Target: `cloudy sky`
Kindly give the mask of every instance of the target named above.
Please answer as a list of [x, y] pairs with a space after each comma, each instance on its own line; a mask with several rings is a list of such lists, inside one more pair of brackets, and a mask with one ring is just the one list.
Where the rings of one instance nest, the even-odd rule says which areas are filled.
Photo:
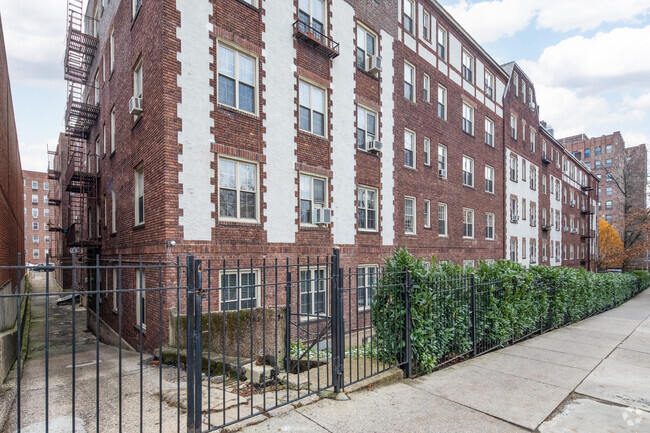
[[[490, 1], [442, 0], [441, 2], [452, 14], [498, 62], [518, 61], [535, 83], [542, 117], [554, 127], [558, 137], [584, 132], [593, 137], [621, 130], [628, 146], [650, 142], [650, 0], [498, 0]], [[47, 144], [54, 145], [63, 125], [66, 86], [63, 77], [62, 61], [64, 53], [66, 0], [0, 0], [0, 12], [3, 24], [23, 168], [43, 171], [47, 169]]]

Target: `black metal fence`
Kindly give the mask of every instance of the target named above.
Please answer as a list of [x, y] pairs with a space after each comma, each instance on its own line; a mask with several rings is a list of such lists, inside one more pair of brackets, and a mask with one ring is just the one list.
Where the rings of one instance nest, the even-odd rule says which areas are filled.
[[[426, 286], [430, 299], [428, 310], [411, 306], [413, 286], [409, 272], [394, 273], [373, 265], [342, 269], [338, 252], [329, 256], [303, 259], [199, 260], [192, 256], [172, 261], [117, 257], [80, 263], [75, 257], [69, 265], [52, 265], [48, 262], [41, 272], [20, 265], [11, 268], [19, 276], [29, 270], [27, 290], [0, 295], [0, 303], [14, 303], [20, 316], [16, 322], [18, 345], [23, 351], [5, 384], [17, 394], [8, 420], [0, 420], [0, 431], [19, 431], [40, 422], [46, 432], [54, 424], [73, 430], [83, 425], [87, 431], [210, 432], [254, 417], [327, 389], [337, 392], [389, 370], [401, 368], [407, 377], [418, 371], [413, 359], [412, 314], [425, 314], [440, 331], [428, 343], [440, 346], [436, 368], [485, 353], [555, 327], [558, 321], [544, 315], [537, 323], [522, 323], [506, 336], [486, 332], [495, 326], [492, 303], [506, 292], [502, 281], [479, 281], [472, 275], [429, 281]], [[377, 294], [387, 290], [405, 307], [403, 316], [386, 317]], [[53, 275], [68, 274], [72, 287], [59, 287]], [[540, 283], [535, 289], [549, 297], [554, 289]]]

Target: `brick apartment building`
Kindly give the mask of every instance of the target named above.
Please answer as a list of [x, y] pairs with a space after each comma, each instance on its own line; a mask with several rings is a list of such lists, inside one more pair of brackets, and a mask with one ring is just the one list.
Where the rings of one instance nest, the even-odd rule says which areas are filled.
[[[82, 19], [82, 0], [69, 0], [69, 34], [65, 65], [69, 89], [66, 131], [53, 155], [49, 178], [60, 181], [61, 207], [59, 260], [68, 260], [71, 247], [86, 258], [148, 260], [190, 253], [229, 261], [265, 257], [296, 258], [329, 254], [339, 246], [343, 268], [375, 268], [397, 247], [405, 246], [415, 254], [466, 265], [509, 257], [513, 238], [517, 243], [514, 258], [528, 265], [531, 257], [549, 257], [548, 264], [592, 267], [594, 255], [576, 256], [590, 238], [564, 230], [545, 231], [539, 223], [519, 232], [525, 221], [514, 224], [505, 196], [515, 195], [528, 216], [530, 202], [536, 223], [547, 209], [550, 221], [570, 217], [572, 227], [591, 219], [575, 205], [552, 199], [551, 180], [578, 202], [590, 203], [588, 191], [598, 181], [540, 125], [533, 97], [518, 101], [516, 66], [500, 66], [436, 1], [392, 0], [377, 2], [338, 0], [233, 0], [89, 1]], [[522, 193], [510, 183], [505, 156], [513, 153], [527, 160], [523, 174], [535, 167], [535, 187]], [[159, 300], [125, 299], [125, 330], [138, 327], [142, 309], [157, 311]], [[524, 140], [508, 139], [511, 114], [523, 123]], [[327, 270], [315, 266], [307, 292], [317, 290], [314, 281], [327, 276]], [[102, 305], [102, 319], [114, 326], [110, 299]], [[558, 261], [551, 250], [566, 251], [568, 241], [575, 253]], [[167, 333], [165, 325], [147, 324], [157, 345], [157, 332]], [[562, 167], [544, 163], [545, 146]], [[101, 287], [112, 288], [116, 277], [105, 273]], [[125, 276], [125, 285], [135, 288], [137, 271]], [[528, 148], [529, 131], [544, 150]], [[539, 179], [548, 176], [549, 190], [540, 194]], [[516, 181], [525, 190], [525, 177]]]
[[52, 243], [56, 241], [49, 230], [52, 220], [53, 215], [49, 201], [50, 191], [53, 186], [53, 182], [48, 177], [48, 173], [23, 170], [23, 175], [25, 230], [24, 253], [27, 261], [31, 263], [40, 263], [45, 261], [48, 254], [52, 255], [51, 250], [54, 250]]
[[[0, 120], [0, 174], [0, 266], [17, 266], [18, 254], [24, 250], [24, 217], [22, 209], [22, 173], [16, 127], [14, 117], [13, 106], [2, 25], [0, 20]], [[16, 272], [10, 269], [0, 270], [0, 293], [14, 292], [18, 284]], [[0, 320], [0, 331], [6, 330], [4, 321]]]

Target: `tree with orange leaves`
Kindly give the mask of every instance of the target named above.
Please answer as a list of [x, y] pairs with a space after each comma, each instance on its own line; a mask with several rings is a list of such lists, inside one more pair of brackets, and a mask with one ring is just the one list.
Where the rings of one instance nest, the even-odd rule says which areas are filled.
[[599, 264], [602, 269], [618, 269], [622, 268], [627, 258], [623, 242], [618, 234], [611, 225], [601, 218], [599, 218]]

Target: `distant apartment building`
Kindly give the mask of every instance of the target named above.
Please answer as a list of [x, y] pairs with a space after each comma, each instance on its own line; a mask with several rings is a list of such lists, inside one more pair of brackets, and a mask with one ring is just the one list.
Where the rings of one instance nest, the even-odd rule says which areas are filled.
[[[435, 1], [395, 0], [360, 2], [341, 0], [233, 0], [89, 1], [84, 11], [70, 0], [68, 43], [65, 64], [69, 95], [65, 132], [52, 159], [49, 176], [60, 184], [61, 218], [54, 229], [61, 235], [60, 259], [71, 260], [71, 250], [79, 260], [150, 260], [189, 253], [230, 261], [255, 257], [296, 258], [330, 254], [334, 247], [341, 248], [341, 266], [375, 272], [395, 247], [406, 247], [415, 254], [467, 266], [508, 257], [522, 263], [593, 267], [594, 256], [587, 251], [591, 210], [583, 215], [577, 203], [589, 203], [589, 191], [598, 181], [540, 126], [533, 86], [516, 65], [500, 65]], [[143, 326], [142, 308], [157, 310], [159, 300], [126, 299], [124, 306], [125, 325]], [[328, 297], [327, 268], [308, 268], [306, 296], [323, 287]], [[157, 344], [157, 332], [167, 333], [165, 324], [148, 323], [144, 345]], [[102, 304], [101, 317], [114, 327], [111, 298]], [[115, 287], [115, 275], [101, 275], [101, 287]], [[124, 276], [124, 284], [136, 287], [136, 270]], [[245, 277], [253, 282], [260, 275], [254, 268]], [[88, 275], [83, 284], [96, 285], [95, 275]], [[510, 157], [516, 158], [516, 174], [511, 174]], [[514, 114], [517, 132], [513, 136], [509, 128]], [[259, 306], [259, 294], [245, 300]], [[572, 204], [560, 198], [571, 190]], [[548, 155], [562, 167], [543, 162]], [[243, 292], [237, 292], [234, 302], [242, 302]], [[145, 275], [145, 281], [156, 281], [156, 275]], [[558, 260], [564, 250], [574, 252]]]
[[52, 246], [54, 241], [52, 235], [48, 228], [52, 225], [52, 220], [53, 215], [49, 201], [50, 194], [53, 187], [52, 181], [48, 178], [48, 174], [44, 172], [27, 171], [23, 170], [23, 179], [24, 191], [23, 195], [24, 207], [23, 211], [25, 220], [25, 230], [24, 253], [27, 261], [31, 263], [38, 263], [45, 262], [48, 255], [51, 255]]

